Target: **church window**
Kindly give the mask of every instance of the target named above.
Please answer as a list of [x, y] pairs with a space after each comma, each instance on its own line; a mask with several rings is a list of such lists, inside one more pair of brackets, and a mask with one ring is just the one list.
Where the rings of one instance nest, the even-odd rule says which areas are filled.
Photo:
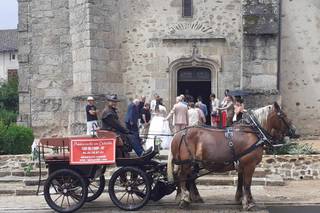
[[185, 17], [192, 17], [193, 13], [192, 15], [193, 9], [192, 7], [193, 3], [192, 5], [192, 0], [182, 0], [183, 6], [183, 12], [182, 16]]

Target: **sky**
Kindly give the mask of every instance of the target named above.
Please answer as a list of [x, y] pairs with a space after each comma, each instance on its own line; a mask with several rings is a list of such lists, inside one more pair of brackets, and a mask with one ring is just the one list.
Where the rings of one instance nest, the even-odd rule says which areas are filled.
[[18, 20], [18, 5], [17, 0], [0, 0], [0, 29], [15, 29], [17, 28]]

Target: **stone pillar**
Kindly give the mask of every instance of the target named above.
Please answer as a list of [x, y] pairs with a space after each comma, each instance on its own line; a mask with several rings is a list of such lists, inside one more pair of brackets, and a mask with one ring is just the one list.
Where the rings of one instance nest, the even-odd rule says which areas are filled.
[[84, 132], [86, 116], [84, 109], [86, 104], [86, 99], [88, 95], [95, 97], [98, 108], [102, 111], [104, 107], [107, 94], [116, 93], [121, 96], [123, 94], [122, 75], [120, 71], [120, 54], [117, 35], [119, 21], [118, 16], [119, 16], [118, 1], [110, 1], [98, 0], [94, 1], [84, 0], [77, 1], [69, 0], [69, 8], [70, 14], [69, 18], [70, 24], [70, 34], [72, 45], [71, 49], [72, 51], [73, 93], [69, 116], [69, 129], [72, 134], [80, 134]]
[[116, 93], [121, 96], [123, 93], [123, 81], [120, 63], [121, 58], [120, 47], [120, 39], [119, 32], [120, 34], [119, 7], [119, 2], [117, 1], [96, 0], [93, 4], [89, 4], [90, 34], [91, 74], [92, 92], [95, 94], [101, 94]]
[[69, 13], [70, 31], [72, 59], [73, 88], [73, 95], [77, 96], [82, 95], [92, 95], [91, 72], [91, 67], [92, 63], [91, 58], [91, 48], [90, 25], [90, 19], [89, 6], [91, 1], [85, 0], [80, 0], [76, 1], [72, 0], [69, 0]]
[[243, 0], [243, 57], [242, 61], [243, 65], [242, 78], [242, 89], [249, 89], [255, 93], [254, 97], [248, 97], [249, 101], [246, 106], [253, 107], [263, 106], [277, 100], [279, 95], [277, 86], [278, 76], [278, 60], [279, 22], [279, 0], [264, 1], [254, 0]]
[[27, 126], [31, 126], [31, 116], [30, 99], [31, 101], [29, 84], [30, 78], [30, 71], [31, 67], [29, 63], [30, 56], [31, 52], [31, 42], [32, 44], [31, 35], [31, 27], [30, 23], [31, 19], [31, 10], [30, 6], [32, 0], [18, 0], [18, 6], [19, 4], [18, 12], [19, 16], [18, 33], [18, 55], [19, 67], [18, 71], [19, 81], [19, 110], [18, 123]]
[[320, 48], [320, 1], [316, 0], [302, 1], [298, 1], [282, 0], [282, 22], [281, 27], [282, 31], [281, 50], [281, 71], [280, 75], [281, 79], [280, 85], [280, 89], [282, 97], [282, 105], [285, 111], [296, 126], [299, 133], [307, 136], [320, 135], [320, 60], [320, 56], [319, 52]]

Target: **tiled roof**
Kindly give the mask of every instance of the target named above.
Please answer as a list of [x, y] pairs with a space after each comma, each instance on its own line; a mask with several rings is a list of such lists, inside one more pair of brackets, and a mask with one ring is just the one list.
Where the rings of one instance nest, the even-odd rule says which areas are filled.
[[18, 33], [16, 29], [12, 29], [14, 30], [0, 30], [0, 52], [15, 51], [19, 48], [17, 48], [18, 42]]

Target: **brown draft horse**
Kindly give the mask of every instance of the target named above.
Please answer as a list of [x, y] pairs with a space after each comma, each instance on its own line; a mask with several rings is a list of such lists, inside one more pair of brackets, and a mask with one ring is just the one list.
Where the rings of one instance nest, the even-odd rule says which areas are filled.
[[235, 124], [230, 128], [224, 130], [201, 127], [189, 127], [177, 133], [173, 138], [168, 159], [168, 180], [178, 182], [178, 187], [176, 199], [180, 200], [179, 206], [182, 208], [190, 204], [191, 201], [196, 202], [203, 202], [195, 183], [195, 179], [199, 177], [199, 170], [204, 169], [213, 172], [224, 172], [237, 169], [238, 173], [238, 184], [235, 199], [240, 205], [241, 201], [244, 210], [249, 210], [255, 206], [253, 198], [251, 194], [251, 187], [252, 177], [256, 167], [261, 161], [263, 153], [263, 147], [266, 143], [270, 143], [274, 140], [282, 140], [284, 136], [295, 136], [295, 129], [287, 117], [281, 110], [278, 104], [276, 103], [256, 110], [252, 113], [248, 113], [248, 118], [246, 123]]

